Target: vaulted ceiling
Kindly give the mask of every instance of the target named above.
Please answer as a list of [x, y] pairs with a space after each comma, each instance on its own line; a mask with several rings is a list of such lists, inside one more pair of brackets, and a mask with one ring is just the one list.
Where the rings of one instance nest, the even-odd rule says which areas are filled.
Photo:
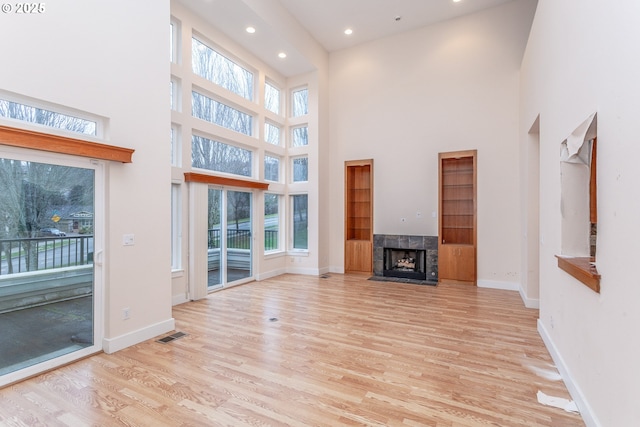
[[[281, 6], [281, 12], [288, 14], [296, 20], [326, 51], [331, 52], [395, 34], [408, 31], [503, 4], [514, 0], [461, 0], [457, 2], [450, 0], [272, 0], [271, 4]], [[283, 34], [282, 29], [272, 27], [252, 6], [256, 0], [177, 0], [183, 4], [265, 62], [286, 76], [290, 76], [306, 72], [312, 68], [303, 52], [299, 52]], [[256, 33], [251, 35], [246, 34], [246, 26], [256, 27]], [[284, 61], [276, 55], [280, 52], [286, 52], [288, 57]], [[346, 29], [350, 29], [354, 32], [350, 35], [344, 34]]]

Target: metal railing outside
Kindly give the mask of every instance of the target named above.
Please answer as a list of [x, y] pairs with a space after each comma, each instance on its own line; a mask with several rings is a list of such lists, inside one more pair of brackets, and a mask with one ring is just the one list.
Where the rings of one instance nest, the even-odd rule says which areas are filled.
[[[227, 229], [227, 248], [232, 249], [249, 249], [251, 241], [251, 230], [245, 230]], [[265, 230], [265, 250], [273, 250], [278, 248], [278, 230]], [[220, 247], [221, 239], [221, 229], [208, 229], [208, 248], [212, 249]]]
[[0, 276], [25, 272], [84, 265], [93, 263], [93, 235], [82, 235], [80, 236], [50, 237], [12, 239], [0, 239]]

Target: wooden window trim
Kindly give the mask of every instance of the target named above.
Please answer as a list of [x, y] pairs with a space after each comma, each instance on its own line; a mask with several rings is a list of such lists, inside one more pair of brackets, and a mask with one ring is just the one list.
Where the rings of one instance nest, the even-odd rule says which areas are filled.
[[263, 190], [268, 190], [270, 184], [260, 182], [241, 179], [222, 177], [190, 172], [184, 172], [185, 182], [192, 182], [217, 185], [245, 188]]
[[56, 135], [29, 130], [16, 128], [0, 125], [0, 144], [17, 147], [80, 156], [90, 158], [128, 163], [132, 163], [132, 155], [135, 150], [116, 146], [98, 143]]
[[594, 264], [595, 259], [590, 257], [571, 257], [556, 255], [558, 262], [558, 267], [566, 272], [596, 292], [600, 294], [600, 279], [601, 277]]

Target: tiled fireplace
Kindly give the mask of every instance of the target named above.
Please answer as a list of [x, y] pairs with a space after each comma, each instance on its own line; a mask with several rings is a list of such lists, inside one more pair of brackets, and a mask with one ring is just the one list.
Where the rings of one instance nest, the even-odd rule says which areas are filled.
[[396, 278], [432, 282], [438, 282], [437, 260], [437, 236], [389, 235], [375, 234], [373, 244], [374, 276]]

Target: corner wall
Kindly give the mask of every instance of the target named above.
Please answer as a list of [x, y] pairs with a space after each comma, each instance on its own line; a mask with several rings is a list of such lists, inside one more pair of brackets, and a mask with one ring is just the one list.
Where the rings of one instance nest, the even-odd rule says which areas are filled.
[[[636, 275], [637, 256], [636, 237], [640, 235], [640, 203], [637, 196], [637, 186], [640, 179], [637, 157], [640, 153], [637, 141], [640, 130], [640, 79], [640, 57], [636, 54], [640, 31], [637, 20], [640, 15], [640, 3], [635, 1], [575, 0], [540, 0], [522, 66], [521, 91], [520, 140], [526, 144], [529, 128], [540, 115], [540, 313], [539, 328], [588, 426], [628, 426], [637, 424], [640, 414], [637, 398], [640, 394], [640, 341], [638, 337], [640, 289]], [[555, 256], [561, 249], [560, 143], [593, 112], [598, 113], [598, 213], [597, 268], [601, 276], [601, 293], [594, 292], [557, 267]]]
[[478, 149], [478, 280], [480, 285], [518, 290], [520, 278], [518, 100], [519, 68], [536, 2], [518, 0], [495, 8], [333, 53], [330, 57], [331, 167], [325, 172], [331, 178], [331, 271], [342, 272], [344, 267], [344, 161], [371, 158], [375, 161], [374, 192], [374, 234], [437, 235], [438, 177], [438, 152]]

